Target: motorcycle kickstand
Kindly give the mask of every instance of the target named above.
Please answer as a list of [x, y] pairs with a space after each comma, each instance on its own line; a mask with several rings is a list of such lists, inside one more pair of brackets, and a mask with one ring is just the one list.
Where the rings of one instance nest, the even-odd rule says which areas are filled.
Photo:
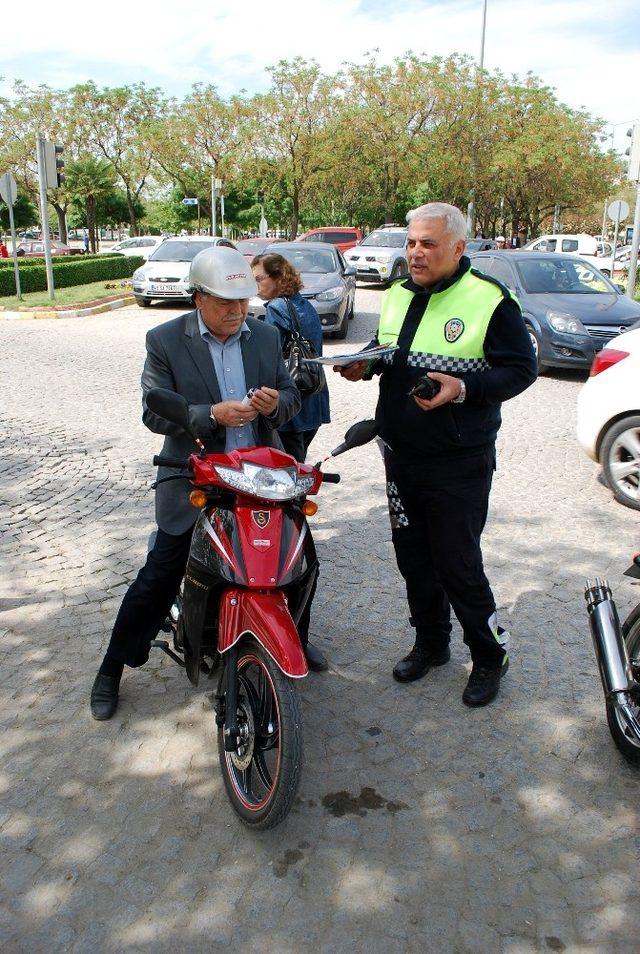
[[185, 668], [185, 663], [169, 646], [168, 642], [164, 640], [153, 640], [150, 645], [153, 647], [159, 648], [169, 656], [174, 661], [183, 668]]

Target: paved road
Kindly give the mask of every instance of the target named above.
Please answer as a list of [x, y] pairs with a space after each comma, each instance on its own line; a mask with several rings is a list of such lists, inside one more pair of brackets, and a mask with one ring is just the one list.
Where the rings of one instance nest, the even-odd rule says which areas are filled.
[[[608, 736], [582, 601], [583, 578], [598, 573], [610, 575], [625, 613], [638, 597], [621, 573], [639, 542], [639, 516], [614, 503], [572, 436], [579, 376], [547, 376], [506, 407], [484, 554], [503, 619], [515, 633], [511, 669], [497, 703], [473, 712], [460, 703], [469, 662], [457, 628], [452, 663], [410, 687], [394, 684], [389, 670], [411, 644], [403, 591], [392, 556], [380, 461], [374, 446], [341, 458], [342, 483], [325, 489], [314, 525], [323, 571], [312, 622], [317, 642], [331, 656], [331, 673], [310, 677], [302, 687], [306, 729], [306, 763], [298, 802], [286, 824], [270, 834], [248, 834], [226, 804], [216, 758], [214, 724], [206, 685], [195, 691], [165, 656], [124, 677], [120, 709], [111, 723], [97, 724], [89, 718], [88, 692], [119, 601], [142, 559], [152, 522], [151, 457], [159, 443], [140, 423], [138, 384], [146, 329], [178, 312], [168, 306], [144, 312], [135, 307], [92, 319], [0, 322], [2, 365], [2, 577], [0, 593], [0, 822], [1, 866], [0, 949], [12, 952], [212, 951], [228, 946], [249, 952], [419, 952], [637, 951], [640, 937], [638, 775], [619, 758]], [[353, 386], [331, 376], [333, 424], [320, 432], [311, 455], [317, 459], [337, 443], [346, 426], [374, 408], [376, 383]], [[360, 289], [349, 344], [365, 343], [376, 323], [380, 290]]]

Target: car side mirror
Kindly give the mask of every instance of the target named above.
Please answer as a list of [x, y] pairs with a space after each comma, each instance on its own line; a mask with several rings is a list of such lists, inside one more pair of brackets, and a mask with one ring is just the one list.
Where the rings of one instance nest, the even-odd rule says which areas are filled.
[[619, 295], [627, 294], [626, 293], [626, 287], [623, 285], [618, 283], [614, 283], [615, 287], [616, 288]]
[[357, 271], [355, 267], [348, 265], [344, 270], [343, 274], [345, 275], [343, 276], [355, 276], [357, 275]]

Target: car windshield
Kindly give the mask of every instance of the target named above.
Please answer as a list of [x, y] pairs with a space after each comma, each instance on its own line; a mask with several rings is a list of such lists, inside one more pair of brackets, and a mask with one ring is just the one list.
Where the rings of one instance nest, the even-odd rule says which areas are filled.
[[204, 241], [200, 242], [166, 241], [149, 257], [149, 261], [180, 262], [190, 262], [199, 252], [212, 247], [212, 243]]
[[466, 242], [465, 251], [468, 252], [478, 251], [485, 243], [485, 240], [481, 239], [474, 239]]
[[293, 248], [286, 246], [278, 250], [279, 254], [283, 255], [299, 272], [308, 274], [313, 273], [323, 274], [332, 273], [338, 271], [335, 257], [333, 253], [329, 251]]
[[401, 248], [405, 245], [406, 239], [406, 232], [375, 231], [371, 233], [359, 244], [363, 246]]
[[553, 293], [558, 294], [581, 294], [616, 293], [616, 290], [602, 274], [577, 258], [559, 258], [555, 259], [542, 259], [518, 262], [516, 264], [525, 291], [531, 294]]

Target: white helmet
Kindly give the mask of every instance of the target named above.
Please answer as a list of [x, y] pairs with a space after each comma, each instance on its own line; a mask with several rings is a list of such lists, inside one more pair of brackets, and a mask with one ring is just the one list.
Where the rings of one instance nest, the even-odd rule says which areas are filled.
[[257, 285], [250, 267], [241, 253], [235, 249], [224, 246], [213, 246], [198, 253], [191, 263], [189, 274], [189, 282], [192, 292], [199, 291], [224, 299], [246, 299], [257, 295]]
[[497, 242], [506, 242], [506, 240], [504, 236], [498, 235], [495, 240]]

